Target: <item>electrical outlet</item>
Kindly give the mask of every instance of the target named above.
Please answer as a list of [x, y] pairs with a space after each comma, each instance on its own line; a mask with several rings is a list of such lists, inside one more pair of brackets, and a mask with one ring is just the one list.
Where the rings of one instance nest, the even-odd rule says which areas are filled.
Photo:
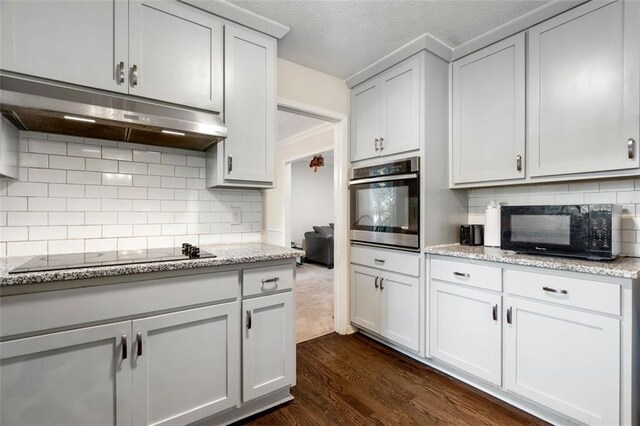
[[242, 222], [242, 212], [240, 207], [232, 207], [231, 209], [232, 215], [231, 225], [240, 225]]

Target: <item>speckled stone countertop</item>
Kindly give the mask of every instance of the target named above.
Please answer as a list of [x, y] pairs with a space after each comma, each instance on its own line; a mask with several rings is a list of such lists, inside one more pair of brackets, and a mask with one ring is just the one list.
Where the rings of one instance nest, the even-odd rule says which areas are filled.
[[54, 282], [82, 279], [125, 275], [141, 273], [167, 271], [238, 264], [290, 259], [303, 255], [302, 251], [261, 243], [240, 243], [238, 244], [200, 245], [201, 249], [207, 250], [213, 253], [218, 257], [213, 258], [121, 265], [37, 272], [9, 274], [8, 271], [28, 261], [31, 257], [8, 257], [0, 258], [0, 287], [5, 286]]
[[493, 248], [480, 246], [463, 246], [456, 244], [454, 245], [430, 246], [423, 251], [428, 254], [439, 255], [511, 264], [591, 274], [623, 278], [636, 279], [640, 277], [640, 258], [620, 257], [612, 261], [595, 261], [562, 257], [558, 257], [535, 255], [525, 255]]

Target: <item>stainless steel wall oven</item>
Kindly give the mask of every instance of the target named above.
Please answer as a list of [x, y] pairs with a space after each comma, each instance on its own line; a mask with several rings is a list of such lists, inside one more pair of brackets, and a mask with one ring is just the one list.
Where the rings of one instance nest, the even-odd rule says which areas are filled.
[[354, 242], [412, 250], [419, 250], [420, 246], [420, 213], [419, 160], [418, 156], [394, 162], [353, 169], [352, 178], [349, 185], [350, 191], [350, 239]]

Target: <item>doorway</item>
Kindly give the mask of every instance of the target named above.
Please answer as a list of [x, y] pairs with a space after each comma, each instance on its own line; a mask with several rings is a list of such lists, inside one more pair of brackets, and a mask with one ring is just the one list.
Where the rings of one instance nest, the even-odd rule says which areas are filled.
[[[322, 258], [308, 263], [304, 262], [302, 268], [297, 268], [297, 286], [303, 286], [313, 295], [307, 299], [311, 300], [319, 294], [313, 291], [313, 286], [325, 282], [324, 289], [328, 286], [333, 288], [333, 300], [328, 303], [333, 309], [333, 320], [329, 317], [327, 322], [329, 326], [322, 329], [345, 334], [352, 331], [348, 324], [347, 312], [348, 302], [347, 198], [346, 183], [347, 164], [346, 145], [347, 132], [346, 115], [318, 108], [295, 101], [279, 98], [277, 112], [290, 122], [286, 128], [279, 126], [279, 143], [276, 150], [276, 168], [275, 189], [265, 191], [265, 230], [264, 241], [286, 247], [304, 244], [304, 233], [309, 232], [315, 233], [313, 226], [322, 226], [331, 227], [329, 223], [314, 225], [305, 224], [306, 228], [301, 232], [293, 219], [296, 214], [296, 200], [292, 201], [292, 183], [295, 178], [296, 167], [307, 172], [309, 178], [320, 176], [320, 173], [333, 175], [332, 183], [333, 189], [332, 195], [323, 195], [324, 202], [329, 197], [333, 199], [333, 269], [329, 269], [327, 264], [321, 262]], [[322, 154], [325, 166], [320, 166], [315, 174], [309, 166], [313, 157]], [[315, 334], [312, 330], [310, 334], [302, 333], [299, 340]], [[305, 312], [298, 312], [298, 318], [302, 321], [305, 316]], [[301, 306], [305, 305], [301, 295], [297, 295]], [[328, 219], [317, 218], [318, 222], [328, 222]], [[295, 127], [293, 121], [306, 124]], [[316, 197], [315, 201], [316, 205], [323, 202]], [[314, 202], [312, 196], [309, 204]], [[307, 305], [314, 305], [310, 301]], [[295, 198], [295, 186], [293, 192]]]

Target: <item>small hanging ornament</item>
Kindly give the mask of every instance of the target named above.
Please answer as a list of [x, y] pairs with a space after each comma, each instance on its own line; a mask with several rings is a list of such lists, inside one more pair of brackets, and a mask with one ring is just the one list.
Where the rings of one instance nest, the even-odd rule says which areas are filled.
[[324, 166], [324, 158], [321, 153], [320, 155], [314, 156], [309, 165], [309, 167], [314, 169], [314, 173], [317, 172], [318, 168]]

